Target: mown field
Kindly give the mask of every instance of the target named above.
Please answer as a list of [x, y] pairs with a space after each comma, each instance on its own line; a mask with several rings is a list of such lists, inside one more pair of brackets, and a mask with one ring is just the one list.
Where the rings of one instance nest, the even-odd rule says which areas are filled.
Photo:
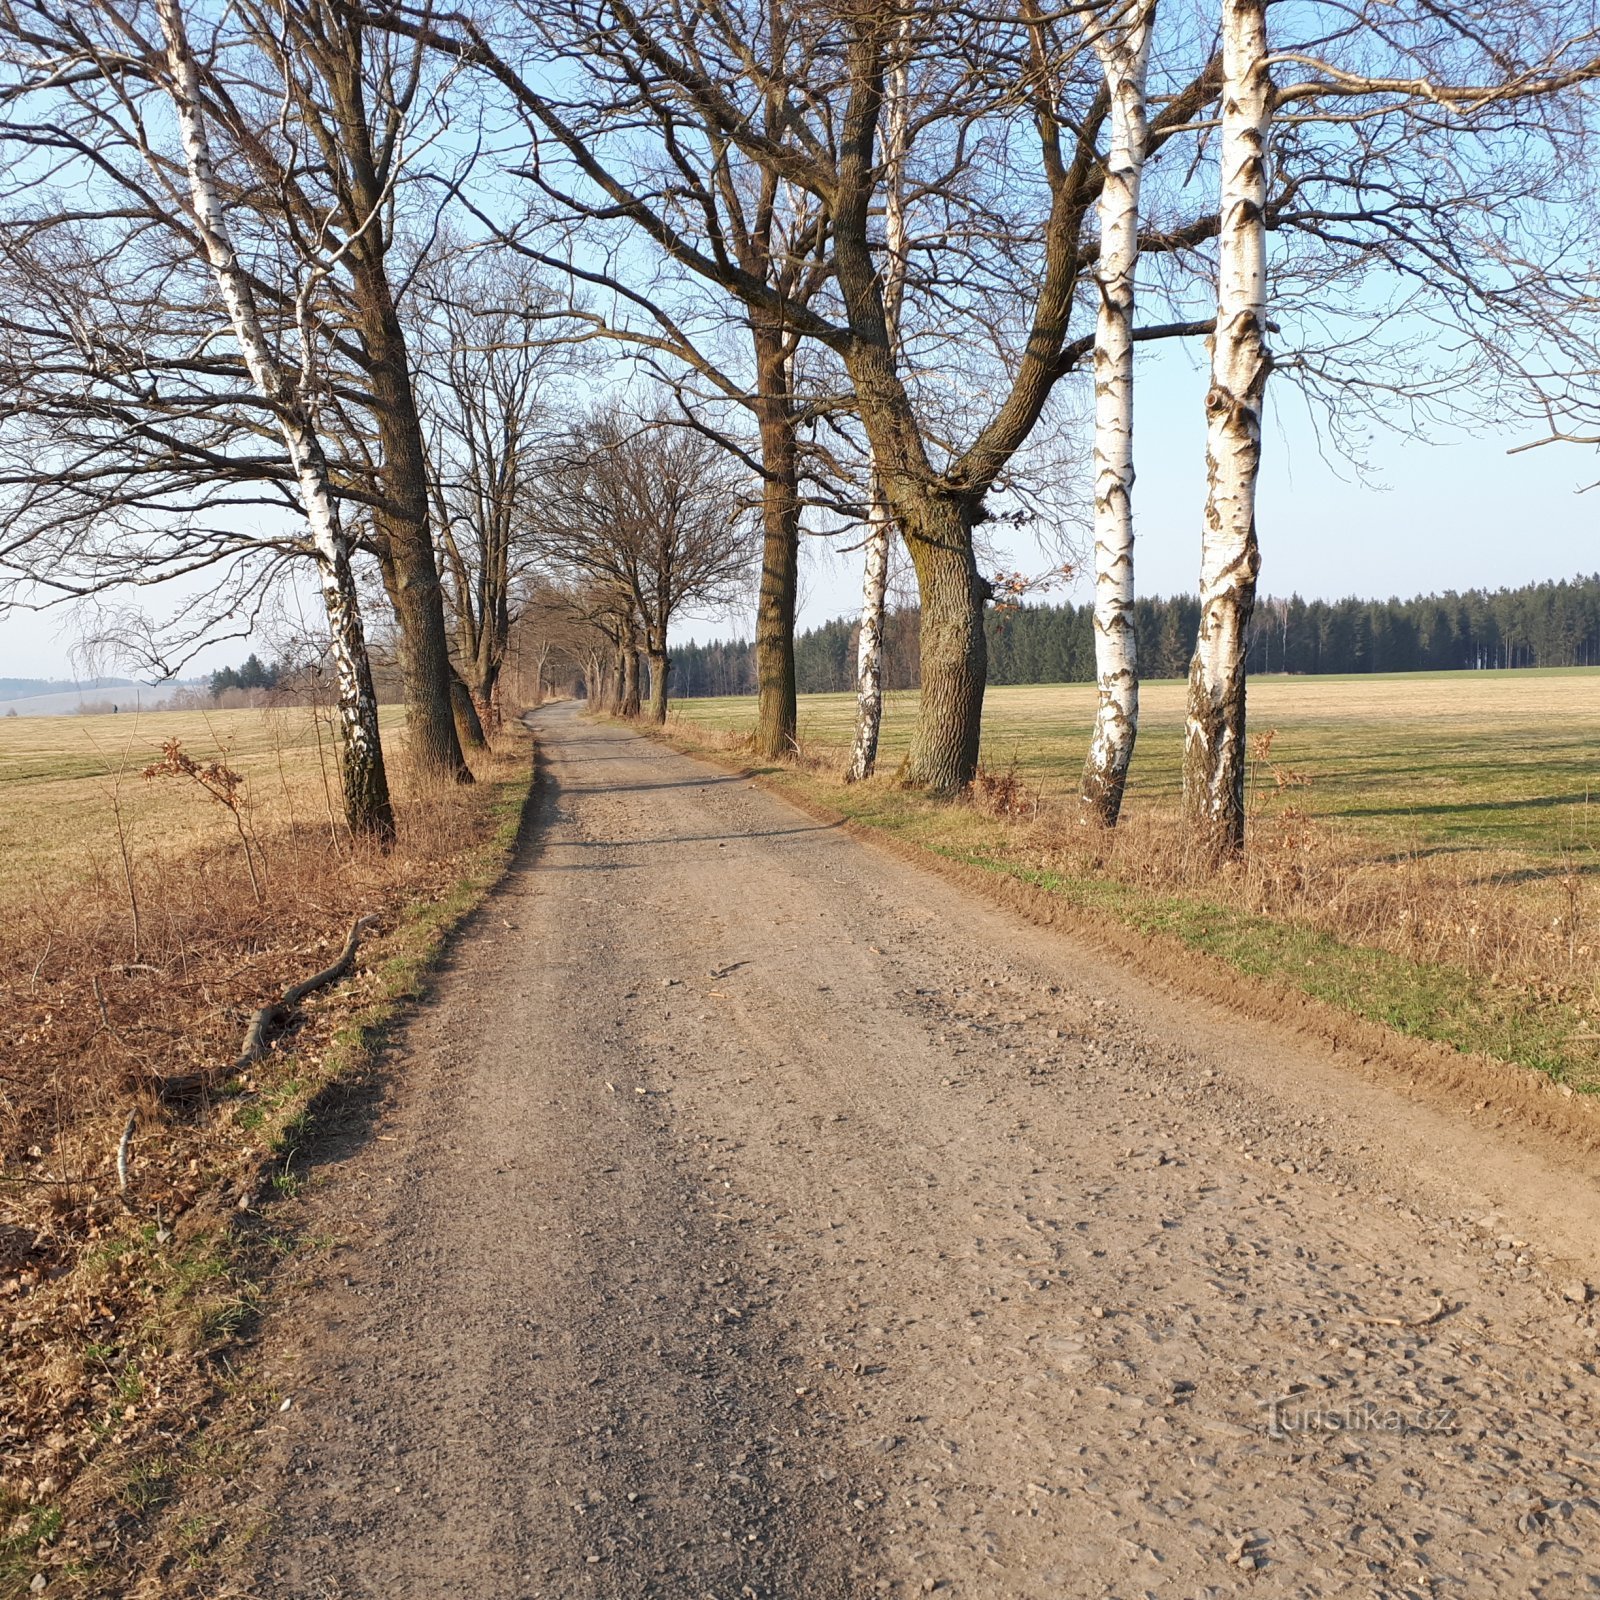
[[[1095, 698], [1088, 684], [992, 689], [986, 704], [982, 781], [968, 805], [934, 805], [893, 782], [917, 714], [915, 693], [890, 697], [877, 780], [853, 787], [840, 782], [854, 713], [850, 695], [807, 696], [801, 705], [801, 759], [774, 774], [779, 783], [907, 844], [1049, 893], [1087, 913], [1218, 959], [1239, 972], [1279, 982], [1371, 1022], [1534, 1068], [1578, 1091], [1600, 1090], [1600, 669], [1259, 679], [1249, 689], [1253, 742], [1273, 735], [1252, 773], [1247, 862], [1212, 875], [1187, 856], [1179, 804], [1184, 684], [1167, 681], [1144, 686], [1142, 725], [1121, 826], [1110, 836], [1078, 826], [1076, 790]], [[734, 748], [754, 719], [751, 700], [675, 701], [672, 726], [679, 741]]]
[[[1279, 768], [1308, 778], [1293, 802], [1312, 817], [1349, 823], [1391, 849], [1528, 851], [1545, 860], [1600, 846], [1600, 668], [1259, 679], [1248, 690], [1253, 735], [1276, 729], [1270, 756]], [[1092, 684], [993, 687], [986, 698], [983, 762], [992, 771], [1014, 767], [1032, 791], [1057, 800], [1074, 794], [1094, 716]], [[1143, 686], [1141, 730], [1127, 791], [1133, 809], [1172, 802], [1179, 792], [1185, 684], [1168, 679]], [[842, 765], [853, 725], [854, 696], [817, 694], [801, 700], [800, 729], [803, 747], [822, 755], [836, 747]], [[745, 730], [754, 721], [752, 699], [675, 700], [671, 712], [685, 723], [721, 730]], [[891, 773], [908, 746], [917, 711], [915, 691], [887, 696], [880, 767]], [[1264, 765], [1257, 774], [1258, 789], [1275, 789], [1273, 773]]]
[[[261, 834], [327, 817], [330, 804], [339, 809], [336, 755], [325, 718], [319, 726], [306, 708], [200, 712], [152, 712], [116, 715], [0, 718], [0, 906], [119, 859], [118, 822], [133, 854], [198, 845], [235, 835], [229, 814], [190, 783], [170, 776], [145, 779], [142, 771], [160, 758], [162, 743], [175, 737], [200, 762], [219, 760], [245, 778], [246, 826]], [[404, 709], [384, 707], [380, 715], [385, 734], [399, 731]]]

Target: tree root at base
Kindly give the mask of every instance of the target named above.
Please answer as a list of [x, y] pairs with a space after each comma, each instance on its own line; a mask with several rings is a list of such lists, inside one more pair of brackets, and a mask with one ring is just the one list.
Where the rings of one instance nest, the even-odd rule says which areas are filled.
[[269, 1048], [272, 1036], [289, 1018], [299, 1003], [309, 995], [345, 976], [353, 964], [362, 933], [379, 919], [368, 914], [355, 919], [340, 955], [327, 967], [285, 990], [283, 994], [254, 1013], [247, 1029], [240, 1055], [224, 1069], [206, 1069], [179, 1077], [158, 1079], [157, 1090], [163, 1099], [192, 1095], [241, 1072], [264, 1056]]

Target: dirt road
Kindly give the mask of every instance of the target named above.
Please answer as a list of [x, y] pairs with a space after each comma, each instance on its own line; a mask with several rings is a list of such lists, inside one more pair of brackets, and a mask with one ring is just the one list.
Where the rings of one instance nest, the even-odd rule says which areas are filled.
[[1119, 974], [1089, 952], [821, 825], [739, 779], [558, 706], [535, 719], [548, 768], [538, 837], [469, 935], [394, 1063], [391, 1096], [360, 1148], [319, 1172], [313, 1202], [339, 1240], [319, 1281], [279, 1315], [267, 1374], [288, 1397], [235, 1519], [265, 1528], [251, 1593], [279, 1597], [814, 1597], [925, 1594], [968, 1597], [1568, 1597], [1600, 1593], [1600, 1399], [1594, 1302], [1577, 1303], [1600, 1239], [1596, 1181], [1363, 1082], [1314, 1048]]

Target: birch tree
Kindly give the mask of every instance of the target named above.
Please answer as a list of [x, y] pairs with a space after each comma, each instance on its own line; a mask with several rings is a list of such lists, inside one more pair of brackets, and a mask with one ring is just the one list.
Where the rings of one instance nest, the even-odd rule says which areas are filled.
[[169, 95], [179, 125], [192, 208], [229, 320], [255, 385], [271, 405], [294, 469], [310, 531], [332, 643], [341, 734], [341, 778], [346, 820], [353, 833], [389, 840], [394, 834], [394, 820], [387, 784], [373, 686], [351, 561], [351, 546], [330, 487], [327, 461], [305, 389], [306, 365], [294, 373], [277, 357], [263, 330], [251, 282], [234, 250], [215, 179], [196, 69], [179, 0], [156, 0], [171, 75]]
[[1199, 634], [1190, 669], [1183, 763], [1184, 800], [1194, 842], [1214, 860], [1244, 849], [1245, 713], [1245, 634], [1253, 608], [1260, 559], [1254, 508], [1261, 449], [1261, 415], [1270, 363], [1266, 342], [1266, 235], [1267, 159], [1273, 92], [1268, 60], [1266, 0], [1223, 0], [1217, 313], [1206, 403], [1207, 492], [1203, 523]]
[[[893, 519], [877, 456], [869, 441], [869, 507], [863, 569], [863, 592], [858, 641], [856, 725], [846, 781], [863, 781], [874, 774], [882, 718], [884, 626]], [[892, 350], [898, 348], [900, 316], [904, 298], [908, 248], [903, 167], [911, 139], [909, 57], [911, 22], [909, 14], [900, 22], [899, 49], [888, 74], [884, 100], [883, 166], [885, 329]]]
[[[368, 29], [360, 8], [340, 0], [231, 0], [249, 47], [246, 63], [259, 71], [262, 92], [279, 117], [287, 149], [277, 152], [242, 115], [235, 135], [241, 151], [278, 204], [286, 238], [313, 257], [334, 241], [330, 260], [312, 269], [344, 279], [344, 306], [353, 335], [351, 354], [371, 395], [361, 420], [375, 436], [374, 479], [381, 493], [369, 516], [373, 546], [397, 621], [411, 758], [425, 770], [465, 784], [473, 781], [456, 732], [442, 591], [429, 523], [429, 468], [407, 340], [390, 266], [396, 232], [397, 192], [419, 140], [413, 124], [431, 89], [422, 52], [405, 48], [390, 34]], [[239, 97], [223, 94], [223, 104], [239, 105]], [[459, 182], [462, 172], [439, 174]]]
[[[425, 768], [470, 781], [453, 727], [440, 585], [429, 528], [426, 460], [390, 259], [398, 233], [429, 230], [433, 180], [447, 194], [470, 157], [443, 154], [441, 62], [387, 33], [367, 31], [359, 9], [333, 0], [237, 1], [191, 34], [190, 63], [207, 126], [213, 181], [252, 285], [263, 328], [314, 327], [314, 367], [307, 370], [335, 497], [361, 508], [350, 527], [378, 562], [399, 626], [411, 758]], [[260, 448], [263, 434], [248, 373], [172, 330], [203, 317], [203, 297], [193, 295], [186, 254], [204, 263], [205, 252], [183, 213], [173, 215], [164, 190], [181, 159], [151, 126], [148, 109], [170, 90], [164, 36], [149, 0], [99, 0], [68, 7], [41, 0], [0, 0], [1, 137], [18, 160], [0, 164], [7, 227], [18, 253], [49, 254], [83, 244], [104, 270], [83, 275], [102, 305], [58, 337], [69, 365], [48, 351], [53, 332], [33, 324], [24, 406], [70, 418], [54, 474], [41, 473], [34, 500], [58, 535], [77, 518], [71, 582], [96, 593], [139, 565], [116, 517], [107, 466], [124, 461], [150, 500], [155, 483], [204, 507], [217, 484], [256, 478], [297, 492], [290, 462]], [[150, 542], [217, 562], [253, 565], [249, 536], [238, 528], [187, 538], [175, 519]], [[133, 317], [103, 290], [112, 274], [134, 287], [141, 316]], [[5, 289], [7, 301], [42, 301], [46, 294], [25, 284]], [[170, 287], [149, 270], [164, 255]]]
[[1134, 591], [1133, 444], [1135, 287], [1141, 183], [1149, 136], [1146, 85], [1156, 0], [1134, 0], [1118, 4], [1091, 37], [1105, 77], [1109, 127], [1104, 182], [1098, 204], [1100, 235], [1095, 277], [1098, 305], [1093, 362], [1095, 396], [1094, 469], [1094, 634], [1098, 699], [1096, 717], [1080, 789], [1085, 818], [1110, 826], [1117, 822], [1138, 728], [1139, 683], [1133, 615]]
[[[1581, 88], [1600, 76], [1600, 20], [1589, 3], [1516, 4], [1468, 16], [1426, 2], [1371, 4], [1353, 15], [1331, 6], [1323, 28], [1270, 54], [1265, 0], [1221, 0], [1223, 60], [1215, 320], [1207, 397], [1207, 491], [1202, 533], [1199, 630], [1189, 676], [1183, 771], [1184, 802], [1192, 841], [1202, 859], [1216, 863], [1241, 853], [1245, 843], [1246, 637], [1261, 562], [1256, 523], [1262, 410], [1269, 372], [1284, 369], [1325, 405], [1337, 431], [1350, 411], [1365, 418], [1397, 406], [1415, 415], [1478, 379], [1472, 353], [1513, 333], [1539, 286], [1595, 280], [1592, 267], [1574, 261], [1562, 235], [1573, 189], [1568, 178], [1589, 118]], [[1311, 252], [1279, 261], [1280, 275], [1300, 274], [1298, 306], [1289, 296], [1290, 317], [1338, 320], [1343, 348], [1292, 347], [1276, 362], [1268, 350], [1267, 234], [1275, 221]], [[1427, 319], [1423, 334], [1369, 342], [1358, 336], [1364, 318], [1385, 330], [1410, 318]], [[1582, 296], [1566, 293], [1568, 311], [1589, 318]], [[1406, 287], [1398, 300], [1385, 298], [1385, 277]], [[1268, 161], [1276, 127], [1279, 159]]]

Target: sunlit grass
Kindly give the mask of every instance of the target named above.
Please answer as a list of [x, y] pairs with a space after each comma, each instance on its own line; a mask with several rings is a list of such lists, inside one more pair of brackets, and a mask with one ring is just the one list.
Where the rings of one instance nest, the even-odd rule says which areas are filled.
[[[1294, 795], [1294, 804], [1316, 819], [1339, 819], [1387, 847], [1409, 851], [1490, 848], [1532, 852], [1545, 858], [1600, 845], [1600, 668], [1257, 679], [1249, 687], [1252, 733], [1276, 729], [1271, 759], [1311, 781]], [[1013, 766], [1033, 791], [1058, 800], [1075, 791], [1093, 717], [1095, 689], [1087, 684], [993, 687], [986, 698], [982, 760], [993, 770]], [[1185, 685], [1168, 679], [1143, 686], [1140, 736], [1126, 797], [1130, 808], [1163, 807], [1179, 794]], [[813, 751], [836, 747], [842, 764], [854, 722], [853, 695], [802, 696], [799, 721], [802, 745]], [[690, 724], [737, 731], [754, 724], [752, 699], [675, 700], [672, 715]], [[887, 696], [879, 769], [891, 773], [906, 753], [916, 715], [915, 691]]]
[[[188, 784], [169, 778], [144, 780], [142, 770], [158, 758], [163, 741], [178, 737], [190, 754], [203, 761], [218, 759], [244, 776], [249, 825], [261, 831], [326, 817], [330, 801], [338, 809], [338, 762], [325, 717], [319, 729], [308, 709], [294, 707], [203, 712], [151, 712], [116, 715], [0, 718], [0, 903], [82, 876], [92, 860], [115, 858], [119, 809], [130, 847], [140, 854], [154, 848], [184, 848], [232, 833], [232, 819]], [[392, 755], [399, 750], [404, 708], [386, 706], [379, 715]]]

